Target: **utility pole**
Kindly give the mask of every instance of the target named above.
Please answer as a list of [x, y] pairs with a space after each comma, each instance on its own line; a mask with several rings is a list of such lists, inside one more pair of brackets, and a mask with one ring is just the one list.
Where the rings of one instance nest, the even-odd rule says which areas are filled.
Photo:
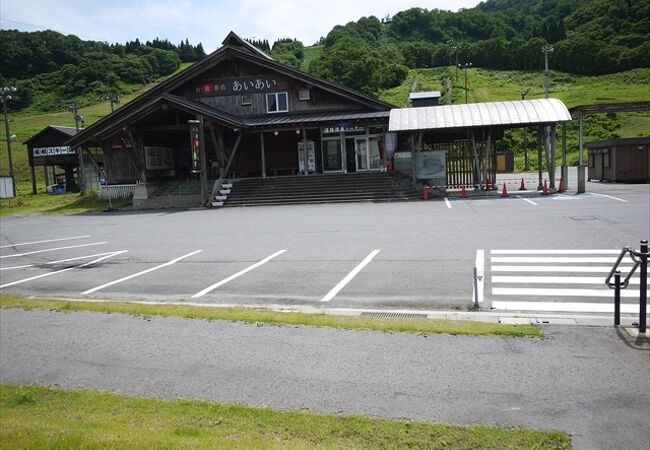
[[545, 69], [544, 73], [545, 81], [545, 98], [549, 98], [550, 82], [549, 70], [548, 61], [548, 54], [554, 51], [554, 49], [551, 45], [547, 44], [542, 47], [542, 52], [544, 53], [545, 63]]
[[[555, 189], [554, 183], [555, 161], [552, 161], [552, 155], [550, 155], [551, 149], [551, 136], [550, 127], [546, 127], [545, 132], [545, 150], [547, 162], [547, 169], [550, 180], [551, 190]], [[554, 49], [551, 45], [547, 44], [542, 47], [542, 52], [544, 53], [545, 65], [544, 77], [545, 79], [545, 99], [549, 99], [550, 81], [550, 76], [548, 62], [548, 54], [554, 51]]]
[[101, 98], [106, 101], [110, 101], [111, 111], [111, 113], [114, 112], [114, 104], [120, 103], [120, 99], [119, 95], [115, 94], [111, 94], [109, 95], [105, 95]]
[[13, 168], [11, 145], [12, 136], [9, 131], [9, 123], [6, 104], [8, 101], [12, 99], [10, 93], [16, 92], [17, 89], [13, 86], [9, 87], [4, 86], [0, 91], [0, 101], [2, 102], [6, 137], [7, 148], [8, 152], [8, 174], [12, 181], [12, 189], [13, 197], [16, 198], [16, 189]]
[[465, 102], [467, 105], [468, 101], [467, 78], [467, 69], [472, 67], [472, 62], [467, 62], [469, 63], [459, 64], [458, 63], [457, 68], [461, 69], [464, 71], [465, 91]]
[[[524, 154], [525, 160], [524, 167], [524, 171], [528, 171], [530, 167], [529, 166], [528, 143], [527, 128], [524, 127], [524, 132], [523, 130], [524, 136]], [[525, 96], [526, 96], [530, 89], [531, 88], [526, 88], [528, 89], [521, 89], [520, 92], [522, 101], [525, 100]]]
[[[85, 178], [83, 158], [83, 151], [81, 147], [78, 147], [79, 169], [79, 181], [81, 193], [84, 194], [85, 192]], [[78, 134], [80, 130], [80, 124], [82, 127], [84, 120], [83, 116], [81, 116], [78, 111], [78, 107], [75, 100], [68, 107], [69, 111], [73, 112], [74, 121], [75, 119], [76, 134]]]

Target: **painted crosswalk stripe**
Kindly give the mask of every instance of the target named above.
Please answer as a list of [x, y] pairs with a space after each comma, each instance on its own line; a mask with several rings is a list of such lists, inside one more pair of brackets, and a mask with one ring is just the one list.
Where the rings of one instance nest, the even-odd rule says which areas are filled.
[[119, 279], [96, 287], [82, 292], [82, 295], [87, 295], [113, 285], [135, 278], [151, 272], [174, 264], [182, 260], [199, 253], [203, 251], [201, 250], [195, 251], [169, 261], [168, 262], [145, 270]]
[[264, 264], [283, 253], [287, 250], [283, 249], [238, 272], [194, 294], [191, 298], [199, 298], [203, 296], [217, 288], [227, 283]]
[[66, 272], [74, 269], [86, 267], [95, 264], [104, 260], [120, 254], [126, 253], [128, 250], [123, 250], [121, 251], [113, 252], [107, 255], [83, 264], [70, 267], [56, 271], [50, 272], [27, 278], [0, 285], [0, 288], [2, 288], [24, 283], [30, 281], [54, 275]]
[[[605, 277], [574, 277], [552, 276], [493, 276], [491, 278], [491, 283], [505, 283], [524, 284], [528, 283], [533, 284], [549, 283], [554, 284], [587, 284], [604, 285]], [[630, 284], [640, 284], [640, 279], [634, 277], [629, 280]]]
[[60, 238], [47, 240], [34, 241], [30, 242], [21, 243], [5, 245], [0, 246], [0, 249], [4, 248], [8, 248], [27, 245], [31, 245], [45, 243], [56, 242], [70, 240], [82, 239], [92, 237], [89, 235], [85, 235], [83, 236], [77, 236], [64, 238]]
[[[574, 312], [597, 313], [614, 313], [614, 303], [593, 303], [571, 302], [544, 302], [522, 301], [493, 301], [492, 308], [504, 311], [536, 311], [559, 312]], [[634, 304], [627, 304], [621, 303], [621, 313], [626, 314], [639, 314], [639, 306]], [[650, 313], [650, 305], [646, 310]]]
[[490, 250], [490, 254], [493, 255], [497, 254], [500, 255], [555, 255], [592, 255], [613, 254], [617, 255], [621, 253], [621, 250], [604, 249], [600, 250], [588, 249], [577, 249], [573, 250], [557, 249], [532, 249], [528, 250], [516, 249], [497, 249], [495, 250]]
[[331, 290], [321, 299], [321, 302], [328, 302], [332, 300], [354, 277], [367, 265], [371, 262], [374, 257], [381, 251], [376, 249], [375, 249], [345, 277]]
[[447, 208], [451, 209], [452, 207], [452, 206], [448, 198], [446, 197], [445, 196], [444, 200], [447, 207]]
[[62, 247], [46, 249], [34, 251], [23, 253], [8, 255], [0, 256], [0, 258], [9, 258], [18, 257], [47, 252], [78, 248], [91, 246], [107, 244], [104, 240], [103, 242], [98, 242], [78, 245]]
[[541, 256], [537, 257], [521, 256], [497, 256], [491, 258], [491, 263], [611, 263], [615, 263], [617, 258], [615, 257], [593, 257], [581, 256], [577, 257], [559, 256]]
[[[513, 265], [496, 265], [491, 267], [491, 272], [554, 272], [561, 273], [565, 272], [582, 273], [602, 273], [606, 274], [610, 273], [612, 266], [570, 266], [546, 265], [542, 266], [538, 265], [521, 266]], [[621, 264], [619, 267], [623, 275], [632, 268], [627, 264]]]
[[[607, 289], [582, 289], [560, 288], [514, 288], [492, 287], [492, 295], [521, 296], [543, 296], [566, 297], [608, 297], [613, 299], [613, 290]], [[638, 290], [621, 290], [621, 297], [638, 298], [639, 294]]]

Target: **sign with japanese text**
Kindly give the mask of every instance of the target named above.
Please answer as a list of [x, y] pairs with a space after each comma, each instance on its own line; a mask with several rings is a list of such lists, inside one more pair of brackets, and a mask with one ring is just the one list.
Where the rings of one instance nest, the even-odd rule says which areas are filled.
[[245, 94], [279, 91], [288, 89], [288, 85], [286, 80], [281, 78], [264, 76], [256, 77], [242, 77], [234, 79], [225, 79], [206, 82], [194, 87], [192, 95], [196, 97], [215, 96]]
[[37, 147], [32, 149], [33, 156], [36, 157], [61, 156], [62, 155], [76, 155], [77, 152], [69, 146], [56, 146], [52, 147]]
[[168, 147], [144, 146], [145, 156], [145, 160], [147, 169], [155, 170], [172, 169], [174, 168], [174, 160], [173, 149]]
[[192, 162], [191, 168], [193, 173], [198, 173], [202, 171], [202, 162], [200, 156], [200, 144], [201, 146], [200, 137], [201, 136], [200, 129], [200, 123], [190, 123], [191, 157]]

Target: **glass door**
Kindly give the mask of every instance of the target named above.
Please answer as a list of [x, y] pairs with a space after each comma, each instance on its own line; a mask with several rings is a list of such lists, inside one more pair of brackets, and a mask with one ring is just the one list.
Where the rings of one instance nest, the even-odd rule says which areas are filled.
[[357, 171], [368, 170], [368, 145], [367, 138], [357, 138], [355, 141], [356, 163], [356, 167]]
[[367, 138], [357, 138], [355, 141], [356, 163], [356, 169], [360, 171], [367, 170], [377, 170], [381, 169], [381, 156], [379, 144], [381, 137], [373, 137], [375, 136]]
[[323, 156], [322, 154], [323, 168], [323, 172], [337, 172], [343, 170], [343, 166], [341, 140], [339, 139], [322, 140], [323, 146]]

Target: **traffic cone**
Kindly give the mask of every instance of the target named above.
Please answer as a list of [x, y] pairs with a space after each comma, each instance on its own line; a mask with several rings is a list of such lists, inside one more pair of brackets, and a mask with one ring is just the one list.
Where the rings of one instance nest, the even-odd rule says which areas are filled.
[[543, 190], [542, 195], [549, 195], [548, 184], [547, 186], [547, 181], [545, 178], [543, 186]]
[[524, 181], [524, 179], [522, 176], [521, 181], [521, 182], [519, 190], [521, 191], [525, 191], [526, 189]]
[[465, 185], [462, 185], [461, 192], [461, 198], [465, 199], [466, 197], [467, 199], [467, 194], [466, 192]]
[[491, 183], [489, 178], [487, 178], [485, 184], [485, 188], [487, 191], [491, 190]]
[[501, 192], [501, 197], [509, 197], [509, 195], [507, 189], [506, 183], [504, 181], [503, 185], [502, 194]]
[[558, 192], [564, 192], [566, 189], [564, 185], [563, 179], [561, 177], [560, 180], [559, 185]]

